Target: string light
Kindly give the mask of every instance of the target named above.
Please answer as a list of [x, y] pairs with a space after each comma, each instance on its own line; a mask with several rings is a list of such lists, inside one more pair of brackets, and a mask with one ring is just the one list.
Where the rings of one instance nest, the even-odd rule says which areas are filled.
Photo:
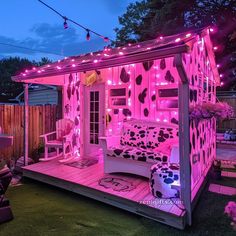
[[[87, 37], [88, 39], [87, 35], [88, 37], [88, 32], [91, 33], [92, 33], [97, 36], [101, 38], [106, 42], [110, 41], [114, 42], [114, 41], [105, 36], [102, 35], [91, 29], [89, 29], [86, 27], [71, 19], [65, 16], [64, 16], [59, 12], [44, 2], [40, 0], [38, 0], [39, 2], [54, 12], [61, 17], [64, 21], [64, 29], [67, 29], [68, 27], [68, 23], [67, 23], [68, 21], [78, 26], [86, 31], [87, 31], [86, 39], [88, 40]], [[90, 35], [89, 38], [90, 40]]]
[[87, 28], [86, 40], [89, 41], [90, 39], [90, 32]]
[[64, 24], [63, 22], [64, 29], [67, 29], [68, 27], [67, 19], [68, 18], [64, 17]]

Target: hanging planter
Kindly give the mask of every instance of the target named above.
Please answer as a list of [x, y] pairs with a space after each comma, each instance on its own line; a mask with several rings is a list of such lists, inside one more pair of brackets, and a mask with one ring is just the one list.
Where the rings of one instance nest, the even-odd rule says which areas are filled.
[[233, 117], [234, 113], [233, 109], [228, 103], [224, 102], [219, 102], [214, 104], [210, 103], [204, 103], [200, 105], [197, 105], [193, 107], [190, 107], [190, 111], [189, 116], [190, 116], [190, 120], [194, 120], [209, 119], [214, 117], [215, 118], [218, 120], [222, 120], [229, 119], [232, 117]]

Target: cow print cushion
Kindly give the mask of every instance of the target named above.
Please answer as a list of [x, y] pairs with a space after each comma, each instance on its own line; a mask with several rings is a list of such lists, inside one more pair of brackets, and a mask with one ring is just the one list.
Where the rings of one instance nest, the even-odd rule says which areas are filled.
[[153, 149], [157, 148], [160, 144], [161, 143], [165, 142], [166, 140], [175, 138], [176, 139], [178, 135], [178, 131], [176, 128], [166, 127], [151, 126], [147, 128], [147, 148], [152, 149]]
[[146, 149], [146, 132], [147, 128], [145, 125], [133, 124], [125, 124], [123, 128], [123, 133], [120, 140], [120, 144], [122, 145], [126, 145], [134, 147], [140, 147], [144, 149]]
[[171, 189], [171, 185], [175, 183], [179, 183], [180, 177], [179, 166], [178, 164], [168, 163], [157, 163], [152, 166], [151, 169], [150, 185], [151, 191], [154, 196], [158, 198], [169, 198], [178, 197], [178, 193], [176, 189]]
[[152, 163], [156, 163], [160, 162], [163, 163], [167, 163], [169, 156], [166, 155], [161, 153], [162, 152], [154, 152], [149, 150], [145, 150], [140, 148], [131, 147], [125, 146], [127, 147], [121, 146], [119, 147], [110, 147], [107, 151], [107, 156], [114, 157], [119, 157], [127, 159]]

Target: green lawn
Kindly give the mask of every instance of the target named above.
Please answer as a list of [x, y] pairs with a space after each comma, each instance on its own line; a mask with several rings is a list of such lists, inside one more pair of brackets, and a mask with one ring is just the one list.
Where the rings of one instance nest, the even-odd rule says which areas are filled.
[[[10, 200], [15, 219], [13, 221], [0, 225], [0, 235], [13, 236], [30, 235], [34, 236], [41, 235], [55, 235], [59, 236], [76, 235], [133, 235], [142, 236], [153, 235], [157, 236], [174, 235], [236, 235], [235, 231], [230, 228], [230, 219], [223, 214], [225, 205], [231, 200], [236, 200], [236, 198], [211, 193], [205, 190], [194, 213], [193, 223], [192, 227], [188, 227], [183, 231], [177, 230], [173, 228], [127, 212], [105, 204], [65, 191], [40, 183], [28, 180], [25, 180], [22, 186], [8, 188], [7, 196]], [[225, 178], [219, 183], [231, 186], [236, 186], [235, 180]]]

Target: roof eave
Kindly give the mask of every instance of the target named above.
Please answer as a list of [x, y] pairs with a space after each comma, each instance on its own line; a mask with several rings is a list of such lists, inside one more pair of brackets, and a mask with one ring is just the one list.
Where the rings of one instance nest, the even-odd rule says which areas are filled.
[[95, 63], [94, 62], [90, 62], [85, 64], [81, 64], [76, 67], [69, 67], [59, 70], [41, 74], [37, 75], [27, 76], [29, 77], [17, 76], [12, 76], [12, 80], [16, 82], [25, 82], [28, 80], [43, 77], [53, 76], [57, 75], [61, 75], [71, 73], [87, 71], [96, 70], [112, 67], [125, 65], [130, 64], [143, 62], [148, 60], [152, 60], [165, 57], [169, 57], [180, 53], [189, 52], [190, 48], [188, 45], [184, 44], [180, 44], [172, 47], [160, 49], [156, 49], [147, 51], [144, 52], [121, 56], [117, 58], [106, 59], [106, 60]]

